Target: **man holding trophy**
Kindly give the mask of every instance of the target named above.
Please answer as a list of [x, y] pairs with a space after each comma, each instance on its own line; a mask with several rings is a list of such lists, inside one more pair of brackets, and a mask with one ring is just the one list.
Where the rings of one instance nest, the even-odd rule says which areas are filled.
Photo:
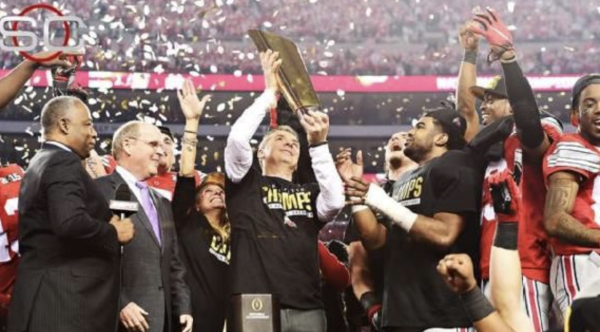
[[[227, 205], [232, 227], [232, 293], [234, 297], [233, 319], [227, 324], [235, 331], [247, 331], [317, 332], [326, 331], [326, 321], [321, 298], [317, 244], [318, 232], [325, 223], [334, 219], [345, 204], [342, 182], [338, 174], [326, 140], [329, 126], [328, 116], [316, 110], [319, 104], [303, 64], [293, 43], [278, 36], [256, 31], [250, 34], [261, 51], [260, 58], [265, 77], [265, 91], [240, 117], [232, 127], [225, 151], [226, 189]], [[289, 126], [280, 126], [266, 133], [257, 150], [257, 164], [254, 159], [250, 141], [263, 119], [276, 104], [280, 90], [297, 114], [307, 134], [311, 163], [318, 183], [298, 184], [291, 182], [297, 167], [300, 150], [298, 134]], [[266, 298], [272, 311], [258, 315]]]

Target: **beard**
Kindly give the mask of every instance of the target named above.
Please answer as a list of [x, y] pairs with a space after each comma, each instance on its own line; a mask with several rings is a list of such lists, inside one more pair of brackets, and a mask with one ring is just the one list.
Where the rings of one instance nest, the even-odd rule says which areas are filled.
[[428, 152], [432, 150], [433, 144], [430, 140], [429, 144], [422, 144], [424, 145], [415, 144], [418, 142], [412, 142], [414, 143], [409, 146], [407, 146], [404, 150], [404, 155], [410, 159], [417, 163], [420, 163], [424, 157]]

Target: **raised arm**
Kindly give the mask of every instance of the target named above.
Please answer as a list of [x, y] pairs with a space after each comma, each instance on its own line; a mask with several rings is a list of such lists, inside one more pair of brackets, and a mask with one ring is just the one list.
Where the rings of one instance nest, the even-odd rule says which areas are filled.
[[457, 110], [460, 114], [467, 122], [467, 128], [464, 137], [467, 142], [470, 142], [479, 131], [480, 119], [475, 107], [476, 103], [476, 97], [470, 92], [469, 88], [476, 85], [476, 64], [478, 52], [479, 37], [467, 28], [473, 22], [468, 22], [459, 28], [459, 40], [460, 44], [464, 50], [464, 53], [460, 68], [458, 79], [458, 84], [456, 92]]
[[485, 37], [491, 47], [491, 55], [501, 60], [509, 102], [511, 106], [520, 141], [524, 151], [529, 160], [539, 160], [544, 154], [550, 145], [551, 141], [544, 131], [541, 123], [540, 114], [532, 88], [523, 73], [517, 61], [517, 54], [515, 50], [511, 33], [495, 11], [488, 8], [486, 13], [478, 14], [475, 20], [482, 24], [483, 29], [471, 26], [472, 31]]
[[532, 321], [521, 309], [522, 299], [521, 293], [522, 289], [522, 271], [518, 248], [518, 236], [521, 199], [521, 193], [513, 178], [513, 176], [507, 169], [502, 172], [495, 172], [489, 179], [494, 210], [498, 221], [493, 245], [491, 250], [490, 267], [490, 278], [491, 300], [502, 317], [515, 331], [524, 332], [531, 332], [535, 331]]
[[250, 169], [252, 165], [252, 150], [250, 144], [250, 140], [258, 128], [267, 113], [276, 106], [278, 89], [277, 72], [282, 62], [277, 52], [268, 51], [260, 54], [261, 62], [265, 78], [265, 90], [261, 96], [247, 109], [243, 113], [234, 124], [231, 128], [224, 154], [226, 174], [231, 181], [238, 184]]
[[[42, 66], [48, 66], [46, 67], [57, 66], [70, 67], [71, 63], [69, 61], [59, 58], [43, 62], [34, 62], [30, 60], [25, 60], [7, 74], [7, 75], [0, 79], [0, 109], [4, 108], [7, 105], [13, 100], [20, 90], [31, 77], [34, 74], [35, 70]], [[36, 57], [41, 58], [47, 57], [54, 52], [42, 52], [33, 55]]]
[[318, 219], [323, 222], [328, 222], [333, 220], [345, 206], [345, 201], [343, 185], [342, 181], [336, 170], [336, 166], [330, 153], [327, 141], [327, 135], [329, 127], [329, 120], [327, 115], [322, 112], [309, 110], [306, 113], [298, 112], [301, 124], [304, 128], [307, 134], [312, 165], [320, 190], [316, 203]]
[[[515, 332], [505, 321], [493, 307], [477, 286], [473, 271], [473, 264], [469, 256], [465, 254], [451, 254], [443, 258], [439, 263], [437, 267], [438, 272], [451, 290], [460, 296], [461, 303], [467, 315], [470, 319], [478, 332]], [[515, 330], [520, 332], [521, 330]]]
[[600, 248], [600, 230], [590, 229], [586, 227], [578, 220], [572, 216], [573, 209], [579, 188], [578, 175], [568, 171], [560, 171], [549, 175], [549, 185], [546, 197], [544, 213], [544, 224], [546, 232], [551, 236], [575, 245], [592, 248]]
[[[358, 232], [363, 246], [370, 250], [381, 248], [385, 244], [386, 236], [386, 230], [384, 226], [379, 224], [373, 211], [367, 205], [357, 205], [352, 207], [352, 217], [355, 223], [355, 226]], [[356, 154], [356, 162], [353, 162], [350, 149], [345, 149], [336, 155], [336, 168], [342, 179], [347, 186], [355, 180], [361, 180], [364, 172], [362, 151], [359, 150]], [[350, 204], [362, 203], [363, 202], [353, 201], [352, 195], [348, 195], [351, 199]]]
[[185, 125], [182, 139], [182, 143], [179, 178], [177, 182], [173, 196], [172, 208], [176, 227], [187, 221], [186, 217], [194, 206], [195, 202], [195, 162], [197, 150], [197, 135], [199, 122], [205, 106], [211, 96], [206, 94], [201, 100], [199, 100], [192, 81], [187, 79], [183, 85], [181, 90], [177, 91], [180, 106], [185, 118]]
[[185, 118], [185, 123], [184, 132], [182, 140], [181, 162], [180, 169], [180, 175], [184, 177], [194, 177], [195, 167], [195, 161], [197, 150], [197, 139], [199, 122], [205, 106], [211, 96], [206, 94], [200, 101], [195, 90], [193, 82], [189, 79], [184, 82], [182, 89], [177, 91], [179, 101], [182, 112]]

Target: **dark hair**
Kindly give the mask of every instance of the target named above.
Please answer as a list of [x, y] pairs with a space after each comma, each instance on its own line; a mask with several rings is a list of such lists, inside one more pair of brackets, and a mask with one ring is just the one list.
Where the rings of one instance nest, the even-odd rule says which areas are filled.
[[60, 119], [67, 116], [70, 110], [75, 107], [79, 104], [84, 105], [80, 100], [74, 97], [70, 96], [61, 96], [53, 98], [45, 104], [42, 110], [40, 120], [41, 125], [43, 134], [46, 135], [54, 131], [56, 128]]
[[600, 84], [600, 74], [589, 74], [579, 78], [574, 85], [572, 89], [572, 99], [571, 106], [573, 110], [577, 108], [579, 103], [580, 96], [583, 90], [590, 85], [595, 84]]
[[166, 135], [170, 137], [172, 141], [174, 141], [174, 137], [169, 127], [163, 126], [157, 126], [161, 133]]
[[444, 133], [448, 134], [448, 142], [447, 146], [449, 150], [453, 150], [462, 149], [466, 144], [464, 137], [466, 129], [466, 120], [460, 116], [458, 112], [451, 108], [451, 105], [447, 104], [442, 104], [442, 106], [425, 112], [424, 117], [429, 117], [433, 118], [435, 123], [441, 127]]

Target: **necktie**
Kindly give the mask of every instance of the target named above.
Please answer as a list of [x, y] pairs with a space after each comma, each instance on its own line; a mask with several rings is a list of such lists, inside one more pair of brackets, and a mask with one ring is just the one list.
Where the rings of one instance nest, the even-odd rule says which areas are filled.
[[161, 242], [160, 228], [157, 211], [151, 198], [147, 184], [144, 182], [136, 182], [136, 187], [140, 188], [141, 194], [141, 203], [143, 207], [145, 212], [149, 219], [153, 230], [160, 245]]

